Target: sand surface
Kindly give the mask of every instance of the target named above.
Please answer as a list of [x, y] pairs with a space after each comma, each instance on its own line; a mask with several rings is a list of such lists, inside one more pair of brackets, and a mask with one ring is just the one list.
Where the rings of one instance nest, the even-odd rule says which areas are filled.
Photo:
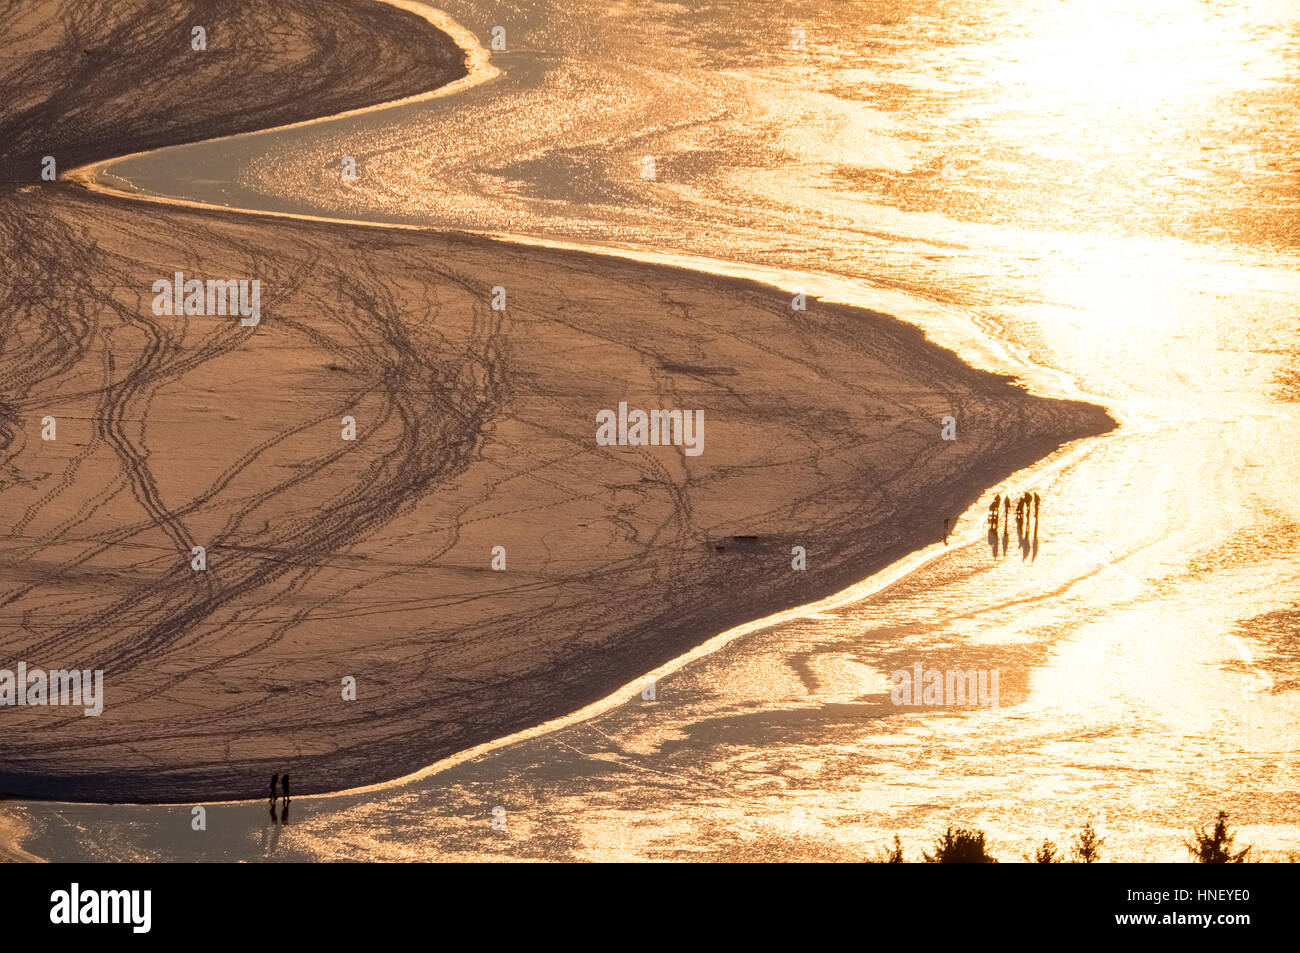
[[[400, 775], [439, 757], [577, 708], [736, 623], [833, 592], [942, 535], [942, 526], [990, 485], [1066, 442], [1111, 428], [1099, 407], [1035, 397], [1005, 378], [974, 369], [889, 316], [817, 303], [793, 312], [788, 295], [760, 285], [620, 260], [446, 235], [177, 209], [95, 195], [61, 184], [0, 190], [0, 254], [13, 266], [0, 275], [0, 664], [104, 669], [106, 700], [99, 718], [65, 708], [4, 708], [0, 791], [28, 797], [134, 801], [260, 797], [270, 773], [291, 771], [297, 793], [332, 790]], [[631, 407], [704, 410], [704, 453], [688, 457], [680, 447], [598, 447], [596, 414], [625, 400]], [[155, 316], [152, 283], [179, 271], [198, 278], [260, 280], [262, 323], [250, 329], [231, 316]], [[223, 93], [149, 100], [168, 136], [242, 129], [253, 107], [223, 113]], [[415, 36], [402, 20], [368, 15], [375, 3], [329, 4], [359, 19], [345, 33], [363, 49]], [[326, 112], [312, 86], [290, 101], [257, 106], [267, 124]], [[307, 33], [310, 61], [335, 63], [340, 84], [372, 56], [344, 52]], [[957, 418], [958, 440], [940, 440], [942, 416]], [[57, 440], [40, 438], [45, 415], [58, 418]], [[206, 547], [207, 571], [191, 569], [192, 547]], [[792, 570], [792, 547], [806, 548], [807, 570]], [[341, 440], [342, 418], [356, 418], [356, 440]], [[490, 308], [495, 286], [508, 290], [505, 311]], [[490, 568], [495, 546], [506, 548], [506, 571]], [[344, 678], [356, 679], [356, 700], [342, 699]], [[25, 116], [63, 115], [28, 103]], [[6, 77], [27, 75], [7, 60]]]
[[[312, 118], [416, 94], [466, 75], [464, 51], [417, 15], [380, 2], [321, 0], [0, 0], [0, 181], [39, 182], [43, 156], [53, 155], [60, 173], [92, 160]], [[193, 50], [193, 27], [205, 29], [207, 50]]]

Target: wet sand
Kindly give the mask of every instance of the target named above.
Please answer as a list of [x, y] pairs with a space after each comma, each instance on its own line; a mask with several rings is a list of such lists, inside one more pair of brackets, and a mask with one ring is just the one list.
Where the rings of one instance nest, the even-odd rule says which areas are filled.
[[[890, 316], [811, 301], [806, 312], [791, 311], [789, 295], [755, 283], [596, 256], [459, 236], [172, 208], [89, 194], [64, 184], [0, 190], [0, 253], [15, 266], [1, 277], [0, 438], [5, 503], [0, 551], [0, 660], [105, 670], [106, 702], [100, 718], [52, 707], [0, 709], [5, 728], [0, 790], [22, 797], [134, 802], [259, 797], [270, 773], [290, 771], [297, 794], [329, 791], [399, 776], [454, 752], [576, 709], [735, 624], [826, 595], [941, 537], [944, 517], [959, 515], [988, 486], [1064, 444], [1113, 426], [1100, 407], [1033, 396], [1005, 377], [973, 369]], [[200, 278], [261, 280], [262, 322], [253, 329], [228, 316], [155, 317], [152, 283], [177, 271]], [[596, 446], [596, 413], [623, 402], [635, 407], [704, 410], [704, 450]], [[379, 42], [396, 21], [375, 18], [361, 46]], [[45, 414], [58, 418], [57, 440], [40, 439]], [[943, 416], [956, 417], [958, 440], [941, 440]], [[191, 570], [192, 547], [206, 547], [207, 571]], [[341, 440], [342, 417], [355, 417], [357, 440]], [[506, 310], [490, 308], [493, 287], [508, 289]], [[807, 570], [791, 569], [794, 546], [807, 549]], [[506, 571], [491, 569], [494, 546], [506, 547]], [[152, 100], [168, 116], [197, 106]], [[342, 699], [343, 679], [356, 679], [356, 701]]]
[[16, 815], [8, 813], [0, 808], [0, 863], [31, 862], [38, 862], [42, 859], [21, 849], [18, 845], [29, 833], [28, 827]]

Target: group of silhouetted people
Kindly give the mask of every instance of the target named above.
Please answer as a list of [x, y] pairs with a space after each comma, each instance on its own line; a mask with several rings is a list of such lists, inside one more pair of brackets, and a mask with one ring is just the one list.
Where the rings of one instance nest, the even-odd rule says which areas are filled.
[[[1015, 523], [1020, 546], [1025, 559], [1032, 555], [1036, 560], [1038, 540], [1039, 514], [1041, 506], [1041, 498], [1037, 492], [1025, 491], [1015, 502]], [[999, 530], [1001, 527], [1001, 547], [1003, 554], [1008, 550], [1012, 500], [1011, 494], [1002, 495], [996, 493], [988, 509], [988, 529], [989, 539], [994, 555], [998, 555], [999, 541]], [[943, 520], [943, 542], [947, 545], [953, 521], [950, 517]]]
[[[1025, 491], [1016, 502], [1016, 523], [1018, 535], [1027, 535], [1026, 528], [1032, 515], [1035, 530], [1036, 532], [1041, 499], [1038, 493]], [[1012, 499], [1010, 493], [1005, 496], [996, 493], [989, 508], [988, 524], [990, 530], [996, 532], [999, 528], [999, 510], [1003, 513], [1002, 520], [1005, 527], [1009, 529], [1010, 510]]]
[[[290, 800], [289, 776], [287, 773], [282, 776], [278, 774], [273, 774], [270, 784], [270, 810], [273, 823], [277, 822], [287, 825]], [[277, 817], [277, 802], [282, 798], [279, 815]], [[277, 794], [277, 781], [281, 790], [281, 794]]]
[[[1036, 558], [1041, 499], [1038, 493], [1026, 491], [1015, 502], [1015, 524], [1019, 543], [1023, 556], [1028, 557], [1031, 551]], [[1012, 502], [1012, 495], [995, 494], [988, 511], [988, 525], [990, 542], [996, 556], [998, 549], [999, 526], [1001, 523], [1001, 547], [1004, 554], [1008, 549]]]

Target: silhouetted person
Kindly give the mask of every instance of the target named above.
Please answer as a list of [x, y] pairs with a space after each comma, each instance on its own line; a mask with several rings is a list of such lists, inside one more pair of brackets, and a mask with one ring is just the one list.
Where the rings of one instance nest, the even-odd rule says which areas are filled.
[[270, 795], [269, 799], [271, 819], [273, 824], [277, 822], [277, 786], [279, 782], [279, 773], [274, 773], [270, 783]]
[[990, 505], [988, 521], [990, 531], [996, 534], [998, 526], [998, 516], [1000, 508], [1000, 495], [996, 493]]
[[288, 825], [290, 798], [289, 775], [287, 773], [281, 777], [282, 795], [282, 804], [280, 816], [280, 823], [283, 825]]
[[1002, 540], [1001, 545], [1003, 556], [1007, 553], [1008, 549], [1010, 522], [1010, 494], [1003, 496]]
[[944, 535], [943, 539], [945, 546], [947, 545], [949, 533], [949, 529], [950, 519], [945, 517], [944, 522]]

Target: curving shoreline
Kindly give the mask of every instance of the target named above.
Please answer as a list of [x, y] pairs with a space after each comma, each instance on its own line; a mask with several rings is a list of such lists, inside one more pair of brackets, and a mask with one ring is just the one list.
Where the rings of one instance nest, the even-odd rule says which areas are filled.
[[[423, 77], [411, 76], [394, 89], [394, 97], [342, 107], [336, 110], [245, 129], [241, 128], [202, 138], [200, 142], [211, 143], [248, 136], [286, 131], [404, 105], [457, 94], [471, 87], [490, 82], [499, 75], [487, 52], [470, 32], [436, 8], [409, 0], [375, 0], [382, 4], [417, 17], [431, 27], [437, 36], [452, 43], [463, 56], [463, 64], [443, 64], [436, 55]], [[226, 209], [230, 207], [172, 199], [134, 188], [107, 172], [107, 168], [141, 155], [194, 144], [192, 139], [97, 158], [69, 170], [62, 178], [91, 191], [146, 201], [196, 208]], [[236, 209], [254, 214], [277, 215], [268, 210]], [[304, 216], [283, 216], [293, 218], [309, 218]]]
[[[461, 311], [450, 320], [455, 335], [463, 339], [450, 350], [428, 338], [429, 354], [455, 354], [465, 367], [466, 381], [452, 381], [447, 392], [476, 406], [483, 400], [468, 393], [483, 388], [482, 374], [504, 373], [517, 387], [520, 380], [557, 382], [568, 397], [539, 415], [533, 410], [503, 412], [500, 405], [487, 412], [493, 427], [510, 426], [532, 432], [557, 411], [574, 415], [573, 400], [611, 400], [621, 393], [616, 386], [597, 396], [585, 392], [589, 383], [566, 373], [565, 358], [579, 342], [590, 354], [602, 354], [606, 363], [594, 365], [618, 373], [625, 373], [618, 337], [635, 331], [638, 322], [628, 315], [614, 322], [602, 307], [593, 308], [573, 299], [585, 291], [590, 301], [600, 302], [621, 290], [631, 296], [644, 288], [638, 307], [641, 321], [659, 322], [668, 341], [659, 343], [658, 366], [636, 386], [690, 388], [725, 407], [733, 381], [711, 381], [696, 371], [674, 371], [669, 368], [699, 364], [699, 353], [731, 348], [738, 363], [759, 378], [775, 372], [795, 375], [808, 358], [801, 352], [775, 355], [763, 337], [763, 329], [778, 336], [789, 325], [781, 295], [747, 282], [715, 279], [630, 263], [616, 264], [590, 256], [514, 247], [464, 237], [409, 233], [393, 237], [365, 227], [327, 227], [319, 223], [281, 222], [226, 213], [205, 217], [191, 210], [144, 210], [127, 200], [80, 196], [52, 190], [52, 196], [11, 196], [5, 220], [22, 222], [18, 235], [28, 239], [36, 228], [49, 227], [50, 247], [83, 248], [88, 255], [104, 255], [119, 278], [142, 266], [158, 270], [166, 256], [165, 246], [193, 230], [214, 232], [199, 239], [204, 261], [252, 262], [283, 253], [288, 245], [310, 251], [287, 271], [297, 281], [308, 273], [303, 266], [364, 247], [365, 267], [372, 279], [365, 290], [371, 305], [382, 301], [390, 283], [405, 284], [403, 300], [415, 306], [390, 308], [387, 316], [394, 334], [403, 334], [407, 315], [417, 314], [428, 291], [406, 278], [429, 254], [456, 261], [455, 267], [441, 266], [440, 278], [451, 281]], [[917, 532], [898, 531], [897, 524], [926, 518], [923, 512], [899, 499], [884, 514], [896, 527], [867, 546], [861, 537], [880, 531], [883, 500], [877, 498], [865, 507], [860, 500], [871, 492], [851, 479], [856, 472], [859, 483], [867, 471], [880, 471], [882, 461], [859, 445], [849, 465], [842, 464], [842, 499], [832, 507], [816, 503], [825, 491], [822, 474], [800, 473], [797, 463], [786, 462], [787, 476], [803, 509], [823, 508], [800, 529], [769, 520], [768, 527], [774, 539], [798, 531], [828, 547], [840, 547], [827, 571], [812, 584], [783, 579], [769, 566], [721, 570], [707, 564], [695, 551], [712, 533], [746, 520], [755, 521], [757, 514], [731, 511], [722, 502], [682, 509], [670, 498], [650, 501], [667, 525], [685, 520], [672, 547], [661, 553], [652, 552], [651, 581], [664, 572], [675, 578], [702, 573], [705, 579], [693, 579], [694, 594], [703, 597], [734, 585], [769, 586], [764, 595], [741, 613], [733, 607], [717, 607], [682, 619], [683, 609], [640, 622], [636, 640], [641, 652], [628, 651], [627, 644], [616, 644], [626, 659], [593, 660], [577, 655], [588, 668], [577, 680], [547, 671], [551, 684], [508, 717], [499, 716], [492, 704], [478, 710], [478, 717], [488, 716], [488, 723], [471, 727], [454, 742], [425, 725], [414, 726], [414, 732], [387, 738], [355, 739], [341, 758], [329, 752], [301, 761], [309, 768], [294, 775], [307, 778], [301, 793], [338, 789], [339, 784], [326, 778], [328, 766], [340, 764], [357, 779], [377, 772], [389, 776], [404, 764], [428, 765], [432, 756], [404, 754], [408, 742], [422, 737], [432, 751], [448, 748], [464, 751], [466, 739], [500, 737], [511, 724], [537, 723], [548, 710], [581, 708], [579, 702], [608, 697], [608, 691], [644, 673], [660, 657], [679, 658], [681, 648], [699, 645], [701, 632], [714, 633], [754, 618], [754, 612], [807, 603], [812, 595], [838, 591], [851, 582], [863, 579], [867, 565], [886, 565], [917, 546]], [[865, 360], [881, 361], [881, 368], [895, 366], [899, 357], [918, 368], [914, 380], [890, 382], [888, 400], [914, 408], [895, 418], [895, 425], [910, 418], [918, 424], [958, 394], [970, 403], [975, 419], [986, 418], [988, 431], [978, 435], [979, 445], [966, 448], [958, 471], [964, 479], [952, 480], [951, 462], [946, 469], [933, 463], [928, 485], [939, 500], [961, 509], [979, 495], [980, 489], [1066, 441], [1110, 429], [1106, 415], [1097, 408], [1029, 397], [997, 376], [972, 370], [950, 353], [935, 347], [916, 331], [886, 317], [843, 308], [814, 306], [800, 330], [805, 348], [812, 342], [820, 351], [822, 378], [805, 380], [802, 394], [761, 387], [729, 410], [740, 424], [745, 406], [758, 397], [773, 401], [803, 400], [805, 412], [813, 412], [826, 398], [820, 388], [833, 379], [845, 416], [865, 418], [883, 393], [859, 394], [845, 376], [850, 367], [859, 372]], [[246, 777], [264, 773], [284, 755], [269, 751], [222, 766], [212, 763], [199, 775], [185, 772], [181, 758], [169, 773], [159, 773], [159, 760], [168, 757], [168, 745], [161, 744], [132, 772], [97, 771], [58, 775], [0, 773], [6, 790], [56, 777], [65, 790], [107, 794], [155, 792], [148, 800], [168, 799], [173, 790], [191, 800], [206, 793], [213, 797], [238, 796], [247, 790]], [[539, 272], [554, 289], [520, 308], [530, 344], [540, 329], [554, 341], [551, 352], [529, 362], [523, 377], [509, 374], [521, 368], [482, 360], [482, 348], [502, 346], [509, 350], [521, 337], [505, 325], [478, 327], [488, 316], [471, 291], [505, 269], [516, 273], [523, 288]], [[652, 474], [651, 483], [668, 473], [676, 494], [689, 493], [700, 476], [687, 469], [673, 473], [680, 462], [668, 456], [642, 464], [626, 461], [608, 464], [616, 469], [605, 483], [599, 473], [590, 488], [595, 494], [615, 490], [606, 512], [621, 519], [628, 501], [617, 496], [629, 474]], [[531, 585], [549, 588], [547, 602], [568, 585], [568, 598], [574, 598], [586, 587], [592, 568], [573, 567], [580, 554], [566, 553], [567, 582], [557, 590], [553, 581], [538, 577]], [[721, 328], [726, 343], [700, 337], [700, 316], [726, 313], [751, 333], [737, 342], [735, 328]], [[568, 620], [552, 618], [553, 638], [534, 645], [539, 658], [552, 654], [582, 616], [580, 599], [572, 604]], [[609, 537], [602, 544], [622, 557], [624, 581], [636, 580], [645, 567], [634, 564], [647, 558], [647, 553], [627, 546], [627, 539]], [[493, 441], [482, 428], [458, 436], [445, 434], [425, 445], [430, 462], [445, 463], [436, 454], [449, 443], [468, 440], [482, 454]], [[100, 301], [129, 325], [135, 312], [129, 283], [124, 294], [117, 288], [97, 292]], [[878, 432], [882, 442], [895, 441], [893, 451], [924, 453], [920, 434], [898, 429]], [[328, 298], [308, 292], [302, 300], [290, 300], [282, 310], [306, 316], [328, 308]], [[543, 458], [554, 452], [576, 452], [587, 435], [576, 419]], [[786, 439], [817, 449], [828, 429], [805, 431], [786, 422], [779, 424]], [[120, 245], [122, 232], [159, 234], [151, 259], [142, 263], [138, 245]], [[752, 461], [739, 444], [724, 449], [733, 456], [718, 466], [718, 474], [741, 467], [770, 467], [771, 461]], [[273, 699], [274, 693], [261, 700], [271, 702], [272, 715], [293, 723], [312, 712]], [[407, 364], [418, 351], [408, 347], [381, 358], [377, 370]], [[394, 506], [434, 506], [403, 483]], [[469, 564], [461, 564], [441, 583], [452, 593], [464, 586]], [[224, 719], [222, 731], [234, 731], [236, 722], [267, 715], [266, 707]], [[996, 427], [1014, 420], [1027, 428], [1022, 438], [1009, 439]], [[674, 297], [688, 320], [661, 313], [663, 296]], [[362, 328], [348, 315], [334, 314], [341, 331], [352, 336]], [[89, 750], [96, 746], [75, 723], [62, 729]], [[79, 247], [71, 223], [84, 221], [93, 241]], [[846, 427], [841, 435], [860, 443], [866, 430], [859, 423]], [[87, 633], [65, 633], [59, 638], [70, 647], [86, 643]], [[693, 524], [697, 510], [710, 512], [715, 530]], [[563, 523], [533, 525], [532, 529], [543, 536], [562, 531]], [[242, 346], [220, 330], [224, 355], [234, 353]], [[84, 288], [49, 288], [69, 302]], [[455, 481], [463, 480], [475, 460], [458, 462]], [[615, 642], [605, 641], [583, 650], [609, 653]], [[394, 712], [380, 709], [364, 721], [394, 718]], [[158, 686], [145, 684], [138, 690], [142, 698], [158, 692]], [[557, 679], [566, 690], [558, 700], [549, 696]], [[507, 457], [491, 461], [494, 468], [504, 471], [511, 465]], [[645, 349], [631, 348], [635, 361], [645, 363]], [[396, 406], [406, 396], [394, 391], [386, 398]], [[390, 552], [397, 540], [383, 540], [379, 552]], [[35, 202], [44, 202], [39, 215], [27, 215]], [[546, 387], [527, 398], [546, 401]], [[360, 727], [350, 714], [344, 725], [354, 730]], [[340, 282], [349, 280], [347, 268], [337, 270]], [[416, 703], [408, 692], [399, 708]], [[551, 317], [557, 310], [568, 313], [562, 322]], [[996, 455], [997, 465], [975, 463]], [[314, 386], [320, 382], [319, 371], [307, 381]], [[426, 365], [418, 373], [435, 373], [433, 365]], [[666, 627], [671, 634], [666, 646], [661, 639]], [[192, 678], [180, 695], [191, 694]], [[330, 732], [332, 738], [343, 725], [335, 723]], [[436, 569], [434, 559], [418, 565]], [[942, 388], [935, 389], [934, 379], [946, 380]], [[907, 482], [925, 482], [910, 473]], [[405, 437], [395, 432], [391, 438], [400, 443]], [[383, 675], [398, 676], [388, 661], [389, 670]], [[500, 396], [506, 403], [518, 394]], [[321, 384], [321, 393], [329, 393], [329, 385]], [[428, 708], [417, 717], [428, 720]], [[481, 484], [491, 488], [494, 477]], [[626, 625], [622, 616], [615, 627]], [[153, 721], [157, 729], [166, 721]]]
[[[88, 0], [29, 0], [6, 11], [7, 68], [0, 71], [0, 100], [8, 105], [0, 117], [0, 182], [41, 182], [41, 157], [53, 154], [61, 174], [87, 164], [182, 143], [211, 139], [338, 114], [384, 102], [426, 95], [469, 76], [470, 54], [410, 3], [335, 3], [326, 7], [306, 2], [231, 4], [217, 0]], [[190, 25], [204, 25], [209, 49], [191, 49]]]

